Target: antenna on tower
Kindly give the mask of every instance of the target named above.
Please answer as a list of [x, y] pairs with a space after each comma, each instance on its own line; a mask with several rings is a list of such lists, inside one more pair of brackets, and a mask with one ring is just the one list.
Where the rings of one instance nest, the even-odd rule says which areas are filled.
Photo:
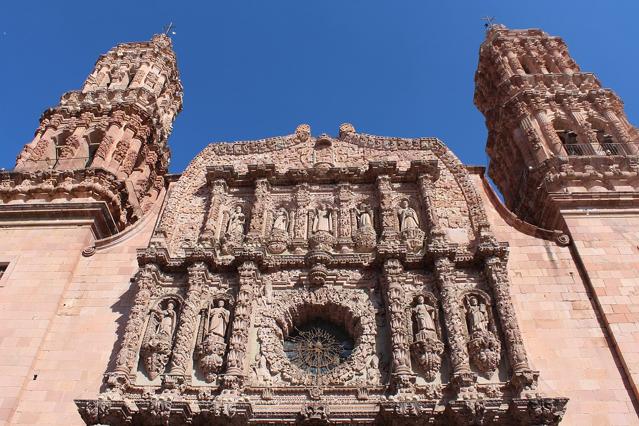
[[484, 26], [487, 29], [485, 30], [490, 30], [495, 24], [495, 17], [491, 16], [485, 16], [487, 17], [482, 17], [481, 20], [485, 21]]
[[177, 34], [175, 30], [176, 28], [173, 23], [173, 22], [170, 22], [170, 23], [164, 26], [164, 34], [168, 36]]

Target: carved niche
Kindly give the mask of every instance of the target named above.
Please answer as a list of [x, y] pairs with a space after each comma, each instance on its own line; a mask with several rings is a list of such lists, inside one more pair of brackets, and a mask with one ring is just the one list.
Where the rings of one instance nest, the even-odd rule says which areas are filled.
[[291, 215], [285, 206], [278, 207], [271, 213], [272, 217], [270, 228], [270, 230], [267, 241], [267, 247], [269, 251], [274, 254], [280, 254], [284, 252], [290, 244], [291, 240], [290, 229], [291, 231]]
[[424, 240], [424, 233], [420, 228], [420, 222], [419, 215], [415, 209], [411, 205], [409, 199], [403, 198], [399, 203], [396, 209], [399, 225], [401, 239], [403, 240], [410, 251], [417, 252], [422, 248]]
[[374, 225], [374, 209], [362, 201], [357, 207], [352, 209], [352, 221], [356, 224], [356, 228], [353, 234], [353, 240], [357, 248], [362, 251], [370, 251], [376, 246], [377, 240], [377, 234]]
[[337, 213], [333, 208], [329, 207], [330, 203], [323, 201], [319, 201], [315, 207], [309, 211], [309, 246], [312, 248], [316, 248], [329, 251], [336, 242], [335, 236], [335, 232], [337, 225]]
[[490, 302], [490, 297], [484, 292], [478, 290], [474, 290], [464, 295], [463, 300], [468, 336], [468, 343], [467, 345], [470, 359], [472, 363], [483, 375], [488, 376], [492, 375], [499, 365], [501, 357], [501, 345], [499, 340]]
[[436, 376], [440, 369], [442, 356], [444, 349], [444, 345], [441, 339], [441, 330], [439, 318], [437, 300], [430, 292], [416, 296], [412, 304], [411, 312], [412, 320], [412, 327], [414, 339], [411, 345], [411, 352], [415, 361], [423, 371], [426, 380], [430, 382], [435, 380]]
[[228, 337], [232, 316], [230, 308], [233, 306], [232, 299], [226, 295], [216, 295], [211, 301], [200, 313], [200, 324], [198, 332], [196, 351], [199, 366], [207, 383], [214, 382], [222, 370], [224, 363], [224, 358], [227, 351], [228, 343]]
[[177, 297], [170, 297], [162, 300], [157, 303], [155, 307], [151, 309], [145, 335], [141, 346], [140, 355], [141, 360], [147, 375], [152, 380], [165, 371], [170, 358], [181, 305]]
[[240, 246], [244, 240], [247, 228], [247, 215], [245, 211], [245, 207], [240, 204], [235, 204], [223, 213], [221, 236], [222, 252], [225, 254], [230, 254], [233, 250], [235, 248]]

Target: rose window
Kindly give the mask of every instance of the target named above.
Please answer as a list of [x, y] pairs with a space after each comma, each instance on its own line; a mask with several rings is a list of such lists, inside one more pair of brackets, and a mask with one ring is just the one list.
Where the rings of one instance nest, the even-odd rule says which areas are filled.
[[344, 329], [334, 324], [318, 321], [314, 321], [295, 328], [293, 333], [284, 341], [284, 350], [290, 361], [304, 371], [316, 375], [323, 374], [336, 367], [347, 359], [351, 354], [354, 348], [353, 340]]

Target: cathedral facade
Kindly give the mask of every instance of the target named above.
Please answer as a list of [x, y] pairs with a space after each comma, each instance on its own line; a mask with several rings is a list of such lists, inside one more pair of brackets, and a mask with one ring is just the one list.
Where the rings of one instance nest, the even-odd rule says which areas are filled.
[[20, 153], [14, 170], [0, 173], [0, 290], [3, 320], [0, 324], [0, 424], [204, 425], [209, 424], [558, 425], [639, 425], [637, 402], [639, 391], [639, 131], [626, 120], [621, 100], [592, 74], [580, 70], [561, 39], [537, 30], [511, 30], [494, 24], [480, 48], [474, 102], [486, 118], [490, 176], [503, 195], [503, 203], [489, 184], [482, 167], [466, 166], [436, 137], [402, 138], [364, 134], [345, 122], [334, 135], [316, 135], [303, 123], [290, 135], [253, 141], [209, 144], [179, 176], [167, 173], [172, 123], [182, 108], [182, 88], [170, 38], [158, 34], [148, 42], [120, 44], [99, 58], [81, 90], [65, 93], [57, 106], [44, 112], [34, 138]]

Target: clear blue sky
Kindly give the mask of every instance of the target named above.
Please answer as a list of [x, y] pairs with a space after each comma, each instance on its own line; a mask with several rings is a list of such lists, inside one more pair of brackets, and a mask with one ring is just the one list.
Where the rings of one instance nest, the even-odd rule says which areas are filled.
[[147, 40], [171, 20], [177, 25], [177, 33], [173, 38], [185, 91], [183, 112], [178, 116], [170, 142], [173, 153], [171, 172], [181, 172], [195, 154], [210, 142], [261, 138], [292, 133], [299, 123], [310, 123], [313, 133], [336, 134], [340, 122], [352, 122], [359, 132], [395, 136], [436, 136], [445, 141], [466, 164], [486, 164], [484, 119], [472, 104], [474, 71], [484, 32], [481, 16], [491, 15], [511, 28], [539, 27], [566, 40], [573, 56], [585, 71], [595, 72], [605, 86], [613, 88], [624, 100], [630, 121], [639, 125], [639, 23], [639, 1], [566, 1], [424, 1], [323, 0], [319, 1], [134, 1], [33, 1], [4, 0], [0, 4], [0, 167], [11, 168], [22, 145], [31, 139], [42, 111], [56, 103], [63, 92], [79, 88], [100, 54], [119, 42]]

